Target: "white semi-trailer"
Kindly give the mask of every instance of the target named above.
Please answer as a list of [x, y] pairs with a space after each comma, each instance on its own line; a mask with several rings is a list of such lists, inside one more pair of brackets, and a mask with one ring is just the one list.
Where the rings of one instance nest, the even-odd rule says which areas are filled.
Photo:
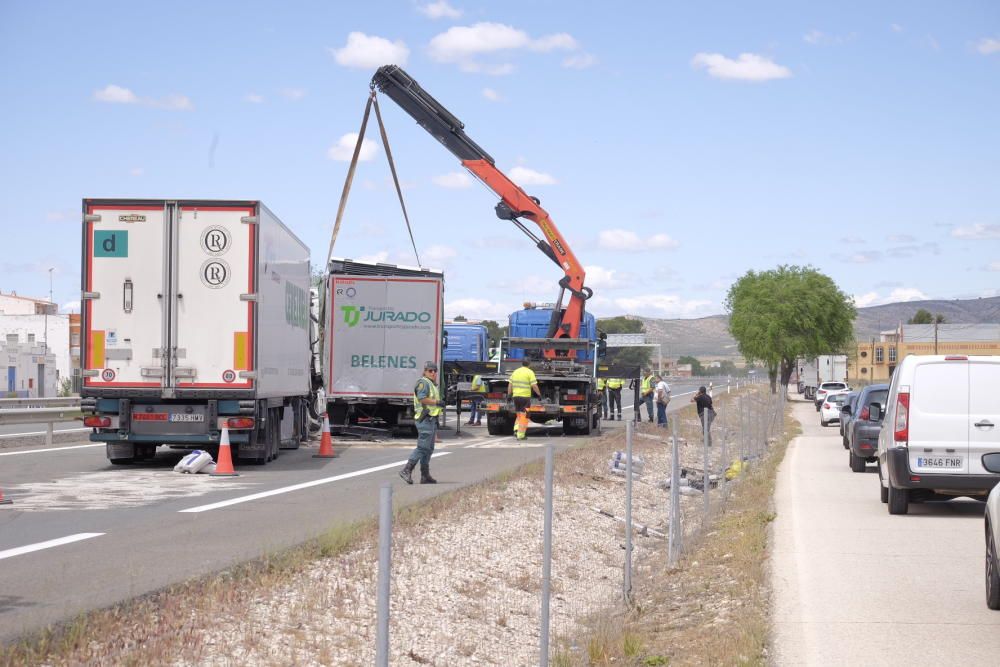
[[328, 268], [323, 348], [324, 383], [331, 426], [362, 425], [388, 428], [413, 425], [413, 390], [427, 360], [442, 364], [443, 316], [443, 274], [431, 270], [361, 262], [345, 259], [333, 259]]
[[222, 427], [228, 427], [235, 455], [262, 465], [277, 456], [280, 448], [295, 448], [307, 435], [311, 373], [309, 249], [259, 201], [139, 200], [87, 199], [83, 200], [82, 315], [82, 406], [92, 442], [106, 442], [109, 461], [119, 464], [153, 456], [159, 444], [213, 449], [219, 444]]

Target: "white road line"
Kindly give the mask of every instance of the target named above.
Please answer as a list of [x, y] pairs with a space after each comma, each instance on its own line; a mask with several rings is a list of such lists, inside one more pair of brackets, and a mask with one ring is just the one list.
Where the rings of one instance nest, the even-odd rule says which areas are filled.
[[[273, 496], [322, 485], [392, 468], [406, 464], [405, 460], [359, 470], [335, 476], [311, 481], [257, 493], [209, 504], [181, 510], [180, 513], [199, 513]], [[432, 458], [449, 455], [450, 451], [432, 454]]]
[[[32, 436], [41, 436], [47, 433], [43, 431], [41, 432], [32, 432], [24, 433], [4, 434], [0, 435], [0, 439], [9, 439]], [[73, 433], [88, 432], [94, 430], [91, 428], [73, 428], [69, 429], [62, 429], [54, 430], [53, 434]]]
[[95, 443], [91, 444], [51, 448], [34, 449], [22, 451], [8, 452], [0, 452], [0, 456], [7, 456], [39, 453], [57, 451], [70, 450], [82, 448], [100, 447], [104, 447], [106, 443]]
[[80, 533], [60, 538], [16, 548], [0, 551], [0, 560], [29, 553], [63, 545], [104, 535], [106, 533]]

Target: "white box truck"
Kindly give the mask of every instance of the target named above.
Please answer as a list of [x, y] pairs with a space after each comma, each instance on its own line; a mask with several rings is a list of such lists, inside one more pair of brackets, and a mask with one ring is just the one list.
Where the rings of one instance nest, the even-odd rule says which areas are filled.
[[347, 259], [332, 259], [329, 268], [326, 290], [326, 313], [324, 319], [324, 380], [329, 418], [332, 426], [360, 425], [387, 428], [413, 425], [413, 390], [426, 361], [442, 364], [444, 274], [426, 269], [360, 262]]
[[106, 443], [108, 459], [117, 464], [152, 457], [160, 444], [212, 450], [219, 445], [222, 427], [228, 427], [235, 455], [262, 465], [277, 456], [279, 448], [295, 448], [307, 435], [307, 405], [311, 389], [310, 304], [310, 250], [259, 201], [221, 201], [84, 199], [83, 206], [81, 393], [86, 426], [94, 427], [90, 440]]

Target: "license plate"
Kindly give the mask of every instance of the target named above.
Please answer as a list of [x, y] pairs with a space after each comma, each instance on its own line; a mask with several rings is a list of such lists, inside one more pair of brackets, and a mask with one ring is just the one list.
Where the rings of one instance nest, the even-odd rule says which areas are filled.
[[961, 468], [963, 465], [963, 457], [917, 457], [917, 466], [923, 468], [937, 468], [944, 469]]
[[204, 414], [199, 414], [175, 413], [170, 415], [169, 422], [204, 422]]

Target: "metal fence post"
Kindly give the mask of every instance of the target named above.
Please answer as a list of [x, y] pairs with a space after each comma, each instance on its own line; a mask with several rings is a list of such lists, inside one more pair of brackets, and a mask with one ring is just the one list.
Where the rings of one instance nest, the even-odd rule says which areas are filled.
[[379, 550], [377, 590], [377, 612], [376, 663], [377, 667], [389, 667], [389, 630], [390, 608], [391, 563], [392, 517], [392, 487], [390, 483], [384, 483], [380, 489], [379, 532]]
[[632, 552], [633, 548], [632, 533], [632, 508], [633, 440], [634, 422], [626, 422], [626, 462], [625, 517], [625, 555], [623, 589], [623, 598], [627, 606], [632, 604]]
[[545, 490], [542, 573], [540, 643], [540, 667], [549, 667], [549, 646], [550, 614], [549, 610], [551, 579], [553, 494], [554, 446], [550, 444], [546, 447], [545, 458]]
[[672, 433], [670, 495], [668, 545], [668, 567], [676, 564], [679, 558], [682, 546], [681, 541], [680, 500], [680, 478], [679, 447], [677, 431], [677, 416], [671, 422]]
[[731, 433], [729, 416], [731, 404], [727, 404], [727, 409], [723, 414], [723, 434], [721, 452], [720, 466], [722, 475], [719, 481], [720, 487], [723, 490], [721, 496], [724, 503], [727, 500], [728, 488], [726, 473], [729, 467], [728, 450], [727, 442]]
[[709, 490], [710, 486], [709, 453], [710, 438], [709, 425], [709, 418], [708, 409], [706, 408], [701, 415], [703, 435], [703, 477], [704, 521], [708, 521], [710, 510]]

